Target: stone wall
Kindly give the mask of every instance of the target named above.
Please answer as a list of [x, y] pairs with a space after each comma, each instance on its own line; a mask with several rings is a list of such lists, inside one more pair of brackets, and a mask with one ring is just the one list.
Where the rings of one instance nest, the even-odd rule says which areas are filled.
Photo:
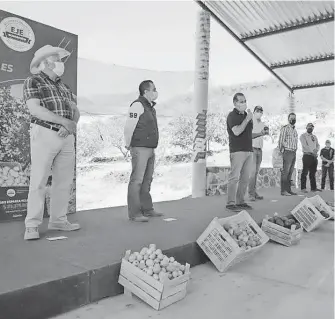
[[[229, 176], [230, 167], [207, 167], [207, 196], [226, 194], [227, 192], [228, 174]], [[280, 187], [280, 169], [268, 168], [261, 168], [258, 176], [257, 183], [257, 188], [261, 188]], [[292, 178], [295, 185], [295, 170]]]
[[[318, 170], [316, 174], [316, 179], [318, 189], [319, 188], [321, 188], [322, 170]], [[300, 168], [298, 171], [298, 186], [300, 190], [301, 180], [300, 178], [302, 170]], [[327, 175], [325, 189], [328, 190], [330, 189], [329, 178]], [[308, 174], [307, 177], [307, 181], [306, 186], [309, 191], [310, 188], [310, 184]]]

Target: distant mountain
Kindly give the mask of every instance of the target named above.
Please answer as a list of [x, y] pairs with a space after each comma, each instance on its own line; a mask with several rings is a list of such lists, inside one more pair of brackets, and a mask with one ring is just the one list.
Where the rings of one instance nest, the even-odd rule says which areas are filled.
[[[138, 84], [145, 79], [150, 79], [154, 81], [159, 91], [159, 102], [157, 106], [157, 115], [162, 116], [177, 116], [181, 114], [191, 114], [193, 110], [193, 90], [194, 72], [178, 72], [152, 71], [107, 64], [85, 59], [78, 59], [78, 106], [84, 112], [115, 115], [125, 114], [129, 105], [138, 95]], [[244, 92], [247, 98], [248, 107], [252, 109], [256, 105], [262, 105], [266, 113], [276, 115], [287, 111], [289, 103], [288, 91], [282, 84], [275, 80], [262, 83], [245, 83], [238, 85], [219, 87], [209, 87], [209, 112], [228, 112], [232, 107], [232, 97], [237, 92]], [[299, 91], [295, 92], [297, 112], [307, 112], [327, 110], [334, 110], [334, 87], [326, 87]]]
[[128, 106], [129, 102], [138, 95], [138, 87], [141, 81], [149, 79], [154, 81], [159, 91], [160, 101], [164, 101], [173, 96], [181, 94], [189, 89], [193, 82], [193, 72], [178, 72], [156, 71], [146, 70], [120, 66], [79, 58], [78, 61], [78, 96], [90, 99], [93, 103], [103, 107], [110, 105], [111, 107], [118, 106]]

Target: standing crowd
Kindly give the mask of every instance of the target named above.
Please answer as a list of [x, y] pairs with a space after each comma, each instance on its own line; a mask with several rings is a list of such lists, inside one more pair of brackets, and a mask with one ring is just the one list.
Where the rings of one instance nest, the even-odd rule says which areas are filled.
[[[31, 150], [31, 172], [24, 240], [39, 239], [39, 227], [43, 221], [43, 216], [47, 181], [51, 171], [52, 176], [49, 230], [72, 231], [80, 229], [80, 225], [70, 223], [67, 217], [71, 188], [74, 176], [75, 158], [75, 134], [80, 115], [77, 105], [77, 99], [70, 89], [61, 79], [65, 69], [63, 59], [69, 56], [69, 52], [62, 48], [46, 45], [35, 52], [30, 68], [32, 75], [26, 79], [23, 90], [24, 100], [31, 114], [30, 146]], [[136, 222], [147, 222], [152, 217], [158, 217], [164, 215], [154, 209], [150, 191], [154, 173], [155, 161], [155, 151], [159, 142], [159, 131], [155, 107], [158, 94], [154, 81], [146, 80], [139, 84], [139, 97], [130, 105], [124, 130], [125, 146], [130, 151], [132, 169], [128, 189], [127, 203], [129, 220]], [[235, 211], [252, 208], [245, 200], [247, 189], [250, 202], [264, 199], [257, 191], [257, 178], [262, 160], [263, 137], [269, 134], [269, 129], [262, 120], [263, 110], [262, 106], [256, 106], [252, 112], [248, 110], [245, 95], [237, 92], [233, 98], [234, 109], [227, 116], [227, 129], [229, 137], [229, 147], [231, 168], [228, 183], [228, 196], [226, 208]], [[334, 190], [334, 151], [329, 140], [319, 154], [322, 160], [322, 173], [321, 190], [317, 188], [315, 176], [317, 169], [320, 146], [317, 138], [313, 133], [314, 127], [313, 123], [308, 123], [305, 132], [300, 137], [303, 153], [303, 168], [301, 176], [301, 192], [307, 192], [306, 179], [309, 174], [311, 191], [320, 191], [324, 189], [327, 175], [329, 176], [330, 190]], [[286, 196], [297, 195], [291, 189], [291, 182], [295, 164], [298, 144], [298, 134], [295, 127], [296, 115], [292, 112], [288, 117], [288, 123], [281, 128], [278, 146], [282, 159], [281, 176], [281, 195]]]
[[[249, 201], [262, 200], [264, 197], [257, 193], [256, 188], [258, 174], [262, 160], [263, 137], [269, 134], [269, 128], [261, 121], [263, 110], [261, 106], [255, 106], [253, 114], [247, 108], [246, 97], [241, 93], [236, 93], [233, 99], [234, 109], [229, 114], [227, 118], [227, 127], [229, 138], [230, 162], [231, 166], [228, 183], [228, 198], [226, 208], [233, 211], [240, 211], [244, 209], [253, 209], [250, 205], [245, 202], [247, 187], [249, 190]], [[322, 174], [321, 189], [317, 188], [316, 181], [316, 176], [320, 146], [317, 137], [313, 134], [314, 126], [311, 122], [306, 125], [306, 132], [300, 136], [300, 141], [303, 153], [303, 166], [300, 183], [302, 193], [308, 193], [306, 186], [307, 175], [309, 175], [311, 192], [319, 192], [324, 190], [326, 181], [327, 174], [329, 175], [330, 189], [334, 191], [334, 151], [329, 140], [326, 141], [325, 146], [321, 151], [320, 156], [322, 160]], [[298, 134], [295, 126], [296, 122], [296, 114], [291, 112], [288, 116], [288, 123], [281, 128], [278, 144], [278, 148], [281, 160], [281, 196], [288, 196], [297, 195], [292, 189], [292, 176], [294, 171], [296, 160], [296, 154], [298, 147]]]

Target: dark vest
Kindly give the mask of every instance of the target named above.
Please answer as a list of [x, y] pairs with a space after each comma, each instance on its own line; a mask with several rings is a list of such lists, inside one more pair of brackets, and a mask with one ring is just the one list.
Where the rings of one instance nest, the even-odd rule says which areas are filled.
[[141, 96], [132, 103], [130, 107], [136, 102], [140, 102], [144, 109], [144, 113], [140, 115], [138, 122], [133, 134], [131, 142], [131, 147], [139, 147], [156, 148], [158, 144], [159, 136], [157, 121], [156, 112], [154, 106], [155, 105], [154, 101], [152, 106], [147, 99]]

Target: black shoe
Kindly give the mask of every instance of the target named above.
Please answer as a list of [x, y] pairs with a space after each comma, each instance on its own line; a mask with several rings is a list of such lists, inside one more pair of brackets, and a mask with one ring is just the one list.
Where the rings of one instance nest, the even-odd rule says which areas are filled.
[[237, 207], [237, 206], [233, 204], [228, 204], [230, 205], [226, 205], [226, 209], [236, 212], [240, 212], [241, 210], [241, 209]]
[[159, 217], [163, 216], [163, 213], [155, 211], [156, 210], [149, 210], [151, 211], [147, 211], [143, 212], [143, 215], [146, 217]]
[[282, 194], [280, 195], [285, 196], [291, 196], [292, 194], [286, 191], [280, 193]]
[[255, 198], [257, 199], [255, 200], [263, 200], [264, 198], [264, 197], [257, 194], [256, 194]]
[[149, 218], [144, 216], [135, 216], [137, 217], [133, 217], [129, 218], [130, 221], [137, 222], [148, 222], [149, 220]]
[[241, 204], [237, 204], [236, 206], [239, 208], [245, 209], [249, 209], [249, 210], [253, 209], [251, 206], [245, 203]]
[[292, 195], [297, 195], [297, 193], [291, 191], [287, 192]]

